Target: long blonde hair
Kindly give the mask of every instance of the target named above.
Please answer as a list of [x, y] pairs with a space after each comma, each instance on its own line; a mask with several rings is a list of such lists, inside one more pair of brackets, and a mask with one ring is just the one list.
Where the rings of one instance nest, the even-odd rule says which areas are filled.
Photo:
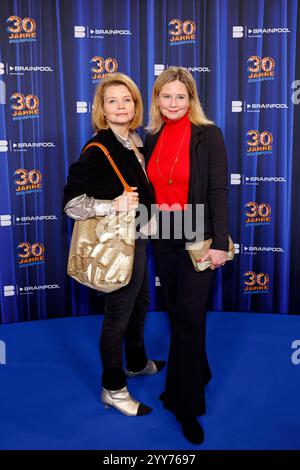
[[143, 106], [140, 92], [137, 86], [131, 78], [124, 74], [120, 73], [113, 73], [102, 79], [102, 80], [97, 86], [93, 100], [92, 121], [93, 128], [97, 132], [102, 129], [106, 129], [109, 127], [104, 115], [104, 94], [106, 89], [111, 86], [118, 85], [125, 85], [132, 96], [135, 106], [135, 114], [131, 123], [130, 124], [130, 130], [134, 130], [142, 124], [143, 116]]
[[159, 75], [154, 84], [151, 101], [150, 116], [150, 120], [147, 129], [151, 134], [155, 134], [161, 129], [163, 122], [162, 116], [157, 103], [157, 98], [164, 85], [177, 80], [183, 83], [187, 89], [189, 97], [189, 118], [192, 123], [198, 125], [210, 125], [215, 123], [207, 118], [203, 110], [199, 100], [195, 81], [192, 75], [183, 67], [170, 66]]

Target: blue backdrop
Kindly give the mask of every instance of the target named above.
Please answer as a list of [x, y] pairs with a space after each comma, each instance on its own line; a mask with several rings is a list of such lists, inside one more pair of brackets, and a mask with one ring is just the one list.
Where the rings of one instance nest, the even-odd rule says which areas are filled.
[[[229, 163], [230, 230], [236, 244], [236, 260], [218, 272], [211, 308], [219, 310], [290, 313], [300, 313], [300, 217], [299, 213], [300, 193], [299, 138], [300, 124], [300, 25], [297, 0], [87, 0], [2, 0], [0, 14], [1, 51], [0, 56], [0, 178], [1, 187], [0, 210], [0, 307], [1, 323], [71, 315], [82, 315], [102, 311], [103, 296], [71, 281], [66, 275], [66, 265], [72, 222], [61, 214], [62, 191], [70, 163], [77, 159], [84, 143], [92, 134], [90, 120], [91, 102], [95, 87], [105, 74], [118, 70], [131, 76], [141, 89], [145, 107], [146, 125], [152, 86], [156, 77], [167, 65], [182, 65], [190, 70], [196, 81], [201, 101], [208, 116], [222, 128], [227, 146]], [[160, 308], [159, 292], [150, 250], [151, 309]]]

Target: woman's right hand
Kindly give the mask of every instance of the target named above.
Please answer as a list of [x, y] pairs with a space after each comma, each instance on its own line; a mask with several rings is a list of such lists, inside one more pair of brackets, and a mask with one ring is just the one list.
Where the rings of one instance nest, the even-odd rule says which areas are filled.
[[130, 192], [124, 191], [123, 194], [115, 199], [113, 205], [113, 209], [117, 212], [126, 212], [132, 209], [136, 209], [138, 207], [139, 199], [138, 193], [135, 191], [138, 187], [131, 187], [132, 191], [133, 192]]

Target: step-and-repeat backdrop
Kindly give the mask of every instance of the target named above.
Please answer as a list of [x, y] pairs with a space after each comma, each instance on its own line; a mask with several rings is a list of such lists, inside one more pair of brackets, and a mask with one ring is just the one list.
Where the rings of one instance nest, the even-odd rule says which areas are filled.
[[[96, 85], [109, 73], [119, 71], [130, 75], [141, 89], [145, 107], [146, 125], [152, 86], [157, 75], [169, 65], [185, 66], [194, 76], [205, 111], [222, 129], [228, 150], [229, 170], [230, 230], [236, 245], [236, 259], [218, 272], [211, 307], [217, 310], [290, 313], [300, 313], [300, 150], [300, 29], [299, 0], [142, 0], [1, 0], [0, 11], [1, 54], [0, 59], [0, 278], [1, 322], [11, 322], [71, 315], [83, 315], [103, 311], [103, 296], [73, 282], [66, 274], [66, 264], [72, 224], [62, 213], [62, 192], [70, 163], [77, 159], [84, 143], [91, 135], [91, 103]], [[155, 275], [152, 253], [149, 248], [151, 310], [161, 308], [159, 297], [159, 282]]]

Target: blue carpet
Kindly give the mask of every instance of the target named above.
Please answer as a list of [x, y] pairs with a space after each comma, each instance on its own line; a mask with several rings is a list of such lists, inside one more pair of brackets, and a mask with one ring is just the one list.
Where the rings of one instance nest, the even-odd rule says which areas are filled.
[[[192, 446], [182, 436], [174, 417], [163, 408], [158, 396], [164, 387], [165, 371], [155, 376], [130, 378], [129, 386], [133, 395], [155, 409], [145, 417], [125, 417], [112, 408], [106, 409], [99, 403], [100, 387], [100, 362], [98, 358], [98, 338], [103, 316], [79, 317], [0, 325], [0, 340], [6, 341], [7, 363], [0, 366], [0, 449], [103, 449], [107, 450], [142, 449], [211, 449], [216, 450], [235, 449], [300, 449], [300, 410], [299, 401], [300, 379], [300, 365], [293, 365], [291, 343], [300, 337], [300, 317], [263, 314], [221, 313], [210, 312], [208, 316], [207, 329], [208, 354], [214, 377], [207, 388], [207, 415], [201, 419], [205, 432], [205, 443], [201, 446]], [[146, 340], [149, 357], [162, 359], [167, 357], [169, 330], [166, 313], [150, 313], [146, 325]]]

